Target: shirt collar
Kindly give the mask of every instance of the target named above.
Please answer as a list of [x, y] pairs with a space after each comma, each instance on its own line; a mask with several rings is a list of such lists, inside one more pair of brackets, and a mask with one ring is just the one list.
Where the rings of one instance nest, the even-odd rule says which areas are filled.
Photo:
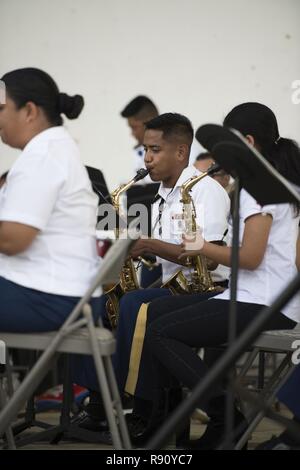
[[169, 194], [174, 193], [177, 187], [181, 187], [183, 183], [193, 176], [199, 175], [202, 173], [193, 166], [195, 165], [188, 165], [182, 172], [175, 184], [173, 188], [174, 189], [163, 187], [161, 182], [158, 192], [158, 193], [161, 197], [165, 197], [167, 192], [168, 195]]
[[51, 127], [47, 129], [46, 129], [35, 136], [27, 143], [23, 150], [23, 151], [27, 151], [30, 150], [37, 145], [50, 139], [61, 139], [66, 137], [67, 132], [63, 126], [54, 126], [56, 127]]

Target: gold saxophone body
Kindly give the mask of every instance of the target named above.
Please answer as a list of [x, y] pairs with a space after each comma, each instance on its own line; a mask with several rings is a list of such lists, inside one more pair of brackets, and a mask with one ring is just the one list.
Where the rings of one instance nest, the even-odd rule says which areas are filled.
[[161, 288], [166, 288], [170, 290], [173, 296], [174, 295], [182, 295], [191, 293], [189, 282], [183, 273], [181, 269], [179, 269], [165, 282], [162, 284]]
[[[106, 308], [109, 320], [113, 329], [117, 327], [119, 314], [119, 302], [121, 297], [128, 292], [139, 289], [139, 285], [134, 264], [132, 258], [127, 258], [121, 270], [119, 283], [104, 293], [109, 297], [106, 303]], [[146, 176], [149, 171], [145, 169], [141, 168], [137, 173], [135, 177], [131, 179], [128, 183], [121, 185], [112, 192], [111, 197], [112, 203], [118, 215], [120, 216], [120, 196], [129, 188], [138, 181]], [[115, 231], [117, 239], [120, 235], [120, 230], [118, 226]]]
[[[219, 166], [215, 164], [205, 172], [200, 175], [189, 178], [181, 187], [181, 201], [183, 204], [183, 217], [185, 229], [185, 234], [191, 236], [196, 233], [197, 228], [196, 219], [196, 212], [194, 202], [190, 193], [192, 187], [205, 177], [219, 170]], [[191, 293], [196, 293], [211, 292], [217, 290], [211, 278], [210, 272], [208, 270], [205, 256], [201, 255], [192, 256], [187, 259], [187, 266], [192, 267], [192, 272], [189, 287]]]

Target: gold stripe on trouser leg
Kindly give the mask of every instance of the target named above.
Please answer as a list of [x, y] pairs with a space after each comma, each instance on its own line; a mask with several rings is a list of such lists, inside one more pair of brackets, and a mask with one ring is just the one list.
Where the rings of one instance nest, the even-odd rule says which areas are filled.
[[131, 395], [134, 395], [137, 383], [142, 352], [143, 348], [146, 328], [147, 317], [148, 304], [142, 304], [138, 312], [136, 324], [132, 343], [130, 356], [129, 369], [125, 389], [125, 391]]

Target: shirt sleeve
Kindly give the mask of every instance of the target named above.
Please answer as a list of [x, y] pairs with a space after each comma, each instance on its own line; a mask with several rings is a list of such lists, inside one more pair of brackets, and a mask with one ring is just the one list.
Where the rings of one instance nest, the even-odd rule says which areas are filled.
[[252, 196], [243, 189], [240, 195], [240, 213], [241, 217], [244, 221], [251, 216], [264, 213], [270, 215], [274, 218], [276, 211], [276, 205], [267, 205], [263, 206], [258, 203]]
[[23, 155], [20, 161], [13, 167], [8, 176], [1, 201], [0, 208], [0, 220], [5, 221], [16, 222], [31, 226], [41, 230], [45, 229], [51, 214], [57, 201], [59, 193], [63, 185], [65, 178], [60, 168], [51, 157], [51, 153], [42, 157], [39, 155]]
[[196, 219], [197, 223], [203, 230], [204, 238], [208, 241], [217, 241], [222, 239], [227, 228], [230, 205], [229, 197], [220, 184], [208, 177], [200, 181], [193, 189], [192, 196], [194, 201], [196, 213]]

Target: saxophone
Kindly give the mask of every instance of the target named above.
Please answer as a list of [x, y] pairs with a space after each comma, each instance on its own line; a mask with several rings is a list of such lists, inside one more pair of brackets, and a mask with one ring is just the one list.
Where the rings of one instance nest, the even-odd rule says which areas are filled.
[[161, 288], [165, 288], [169, 289], [173, 296], [174, 295], [182, 295], [192, 293], [190, 287], [190, 285], [187, 279], [183, 273], [181, 269], [179, 269], [165, 282], [162, 284]]
[[[205, 177], [219, 171], [220, 167], [216, 164], [213, 164], [208, 170], [200, 175], [189, 178], [181, 187], [181, 201], [183, 204], [183, 218], [185, 226], [185, 231], [187, 235], [194, 235], [197, 229], [196, 218], [196, 212], [194, 203], [190, 192], [193, 186]], [[187, 258], [187, 265], [193, 269], [190, 284], [190, 293], [196, 293], [211, 292], [216, 290], [209, 271], [208, 270], [205, 256], [200, 255]]]
[[[121, 270], [119, 283], [104, 293], [109, 297], [106, 303], [106, 309], [110, 323], [113, 329], [117, 327], [119, 312], [119, 303], [121, 296], [130, 291], [139, 289], [139, 285], [134, 264], [132, 258], [127, 258]], [[136, 176], [127, 183], [119, 186], [111, 195], [112, 203], [120, 219], [120, 195], [123, 193], [136, 182], [144, 178], [149, 172], [148, 170], [142, 168], [137, 171]], [[117, 239], [120, 235], [120, 230], [118, 226], [115, 231]]]

